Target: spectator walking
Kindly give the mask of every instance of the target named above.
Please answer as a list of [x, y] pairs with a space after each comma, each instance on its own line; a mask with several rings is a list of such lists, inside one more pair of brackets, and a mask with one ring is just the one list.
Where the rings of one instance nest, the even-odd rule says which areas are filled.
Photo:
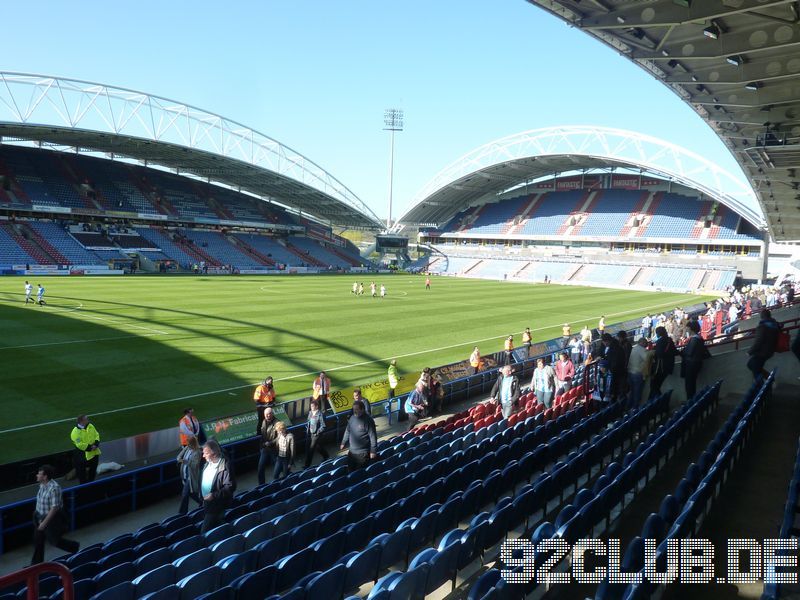
[[273, 378], [270, 376], [265, 379], [256, 389], [254, 393], [253, 399], [256, 405], [256, 411], [258, 419], [257, 424], [257, 435], [260, 434], [264, 419], [264, 412], [265, 408], [274, 406], [276, 396], [273, 384]]
[[602, 315], [599, 320], [597, 329], [601, 336], [604, 333], [606, 324], [604, 315]]
[[295, 451], [294, 438], [293, 434], [287, 431], [285, 423], [281, 422], [277, 422], [275, 426], [276, 436], [276, 450], [277, 450], [274, 470], [272, 479], [277, 480], [283, 478], [289, 475], [295, 459]]
[[760, 321], [755, 330], [755, 336], [753, 344], [748, 351], [750, 357], [747, 363], [747, 367], [753, 374], [755, 380], [764, 379], [769, 375], [764, 368], [765, 363], [774, 355], [782, 327], [783, 326], [771, 317], [771, 312], [767, 309], [763, 309], [760, 314]]
[[565, 323], [562, 327], [562, 337], [563, 347], [566, 348], [570, 342], [571, 336], [571, 326], [569, 323]]
[[196, 501], [199, 507], [203, 505], [200, 495], [200, 478], [201, 452], [197, 437], [192, 436], [188, 440], [187, 444], [183, 447], [178, 455], [177, 460], [179, 466], [182, 484], [181, 502], [179, 508], [179, 514], [185, 514], [188, 512], [189, 500], [190, 498]]
[[608, 365], [608, 369], [611, 376], [611, 386], [610, 393], [611, 399], [616, 400], [624, 393], [627, 370], [627, 358], [625, 352], [617, 338], [608, 333], [601, 334], [601, 341], [603, 348], [602, 359], [606, 361]]
[[78, 416], [76, 425], [71, 432], [71, 439], [75, 448], [73, 459], [77, 477], [81, 484], [94, 481], [96, 474], [101, 452], [99, 448], [100, 442], [100, 436], [93, 424], [89, 420], [86, 414]]
[[269, 464], [274, 461], [276, 450], [276, 442], [277, 432], [275, 428], [278, 421], [275, 419], [273, 409], [269, 407], [264, 409], [264, 421], [260, 433], [261, 437], [259, 459], [257, 469], [257, 474], [259, 485], [263, 485], [266, 481], [266, 469]]
[[68, 528], [66, 515], [63, 510], [63, 503], [61, 486], [54, 480], [54, 468], [46, 464], [40, 467], [36, 476], [39, 487], [36, 498], [36, 504], [33, 517], [34, 535], [34, 551], [31, 563], [33, 565], [44, 562], [45, 543], [46, 541], [65, 552], [74, 553], [79, 550], [79, 543], [62, 537]]
[[575, 375], [575, 370], [573, 362], [571, 361], [568, 353], [565, 351], [560, 353], [560, 360], [556, 362], [554, 369], [556, 377], [556, 394], [559, 395], [567, 392], [572, 386], [572, 382]]
[[405, 401], [404, 406], [404, 411], [407, 415], [408, 421], [407, 431], [410, 431], [424, 415], [427, 404], [425, 397], [425, 387], [421, 379], [416, 385], [415, 389], [410, 392]]
[[534, 391], [538, 402], [548, 408], [552, 406], [556, 383], [556, 378], [554, 370], [549, 364], [545, 364], [544, 358], [537, 358], [537, 366], [533, 373], [531, 383], [531, 387]]
[[370, 460], [377, 458], [377, 434], [374, 419], [365, 413], [363, 402], [353, 402], [353, 412], [348, 421], [341, 444], [341, 449], [349, 448], [347, 458], [348, 471], [351, 472], [367, 466]]
[[502, 412], [504, 418], [509, 418], [513, 412], [520, 395], [520, 388], [518, 378], [513, 375], [512, 366], [506, 365], [500, 370], [500, 374], [491, 391], [491, 399], [499, 402]]
[[185, 408], [182, 417], [179, 422], [179, 442], [182, 447], [186, 447], [188, 445], [190, 438], [196, 438], [199, 444], [203, 442], [200, 439], [201, 429], [199, 421], [195, 416], [192, 408]]
[[637, 406], [641, 403], [643, 388], [650, 356], [650, 354], [647, 349], [647, 339], [644, 337], [640, 337], [632, 349], [628, 364], [628, 379], [629, 383], [631, 406]]
[[689, 321], [688, 328], [692, 334], [687, 344], [682, 350], [681, 375], [685, 381], [685, 385], [686, 399], [689, 400], [695, 396], [697, 379], [705, 359], [711, 356], [700, 334], [700, 325], [695, 321]]
[[360, 388], [355, 388], [353, 392], [353, 401], [359, 401], [363, 402], [364, 408], [366, 413], [371, 416], [371, 404], [368, 399], [363, 397], [362, 392]]
[[319, 401], [320, 405], [320, 410], [324, 413], [326, 409], [326, 404], [331, 387], [331, 381], [329, 377], [328, 378], [323, 370], [315, 379], [312, 386], [312, 398]]
[[661, 386], [666, 378], [674, 372], [674, 362], [677, 352], [674, 343], [663, 326], [658, 326], [655, 330], [656, 341], [654, 347], [653, 361], [651, 372], [650, 399], [661, 394]]
[[204, 534], [223, 523], [224, 512], [229, 506], [236, 488], [236, 484], [231, 463], [224, 454], [219, 444], [215, 439], [211, 439], [203, 446], [203, 458], [207, 461], [201, 477], [201, 490], [205, 512], [200, 534]]
[[319, 409], [319, 402], [312, 400], [310, 404], [310, 409], [307, 416], [306, 435], [306, 454], [304, 468], [309, 468], [313, 459], [313, 455], [315, 451], [319, 452], [323, 460], [329, 459], [329, 454], [321, 443], [321, 437], [325, 430], [325, 423], [323, 414]]
[[399, 383], [399, 376], [397, 368], [397, 362], [394, 358], [389, 365], [387, 374], [389, 389], [388, 398], [394, 398], [396, 389]]
[[442, 383], [434, 370], [430, 372], [428, 383], [428, 399], [430, 414], [433, 415], [441, 413], [443, 407], [444, 391]]

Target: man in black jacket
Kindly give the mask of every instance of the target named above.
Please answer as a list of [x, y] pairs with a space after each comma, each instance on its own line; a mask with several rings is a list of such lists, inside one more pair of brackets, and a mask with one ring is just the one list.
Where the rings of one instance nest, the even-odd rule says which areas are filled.
[[224, 511], [230, 505], [236, 486], [231, 463], [223, 453], [219, 443], [212, 438], [203, 446], [203, 454], [206, 464], [201, 476], [201, 491], [205, 513], [201, 533], [204, 534], [215, 527], [223, 523]]
[[765, 363], [774, 355], [782, 325], [773, 319], [768, 309], [761, 310], [761, 319], [759, 324], [755, 330], [755, 336], [753, 344], [747, 353], [751, 356], [747, 363], [747, 368], [753, 373], [754, 379], [763, 379], [768, 375], [764, 368]]
[[656, 339], [654, 349], [653, 362], [651, 371], [650, 394], [650, 399], [661, 394], [661, 386], [666, 378], [673, 373], [674, 367], [674, 361], [677, 351], [672, 340], [663, 326], [660, 326], [655, 329]]
[[696, 321], [691, 321], [686, 325], [693, 334], [687, 344], [682, 350], [681, 375], [685, 380], [686, 399], [688, 400], [694, 397], [696, 390], [696, 382], [704, 360], [711, 356], [700, 334], [700, 324]]
[[366, 414], [363, 401], [354, 401], [352, 414], [348, 420], [342, 440], [341, 445], [342, 450], [349, 446], [347, 458], [348, 471], [352, 472], [368, 465], [370, 461], [377, 459], [377, 435], [375, 423], [371, 416]]

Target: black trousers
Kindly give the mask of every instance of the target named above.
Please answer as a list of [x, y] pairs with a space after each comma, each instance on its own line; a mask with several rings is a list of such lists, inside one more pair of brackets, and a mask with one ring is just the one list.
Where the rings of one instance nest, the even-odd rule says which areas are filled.
[[364, 468], [369, 464], [370, 460], [368, 452], [360, 452], [358, 453], [348, 452], [347, 458], [347, 462], [348, 472], [352, 472], [359, 469]]
[[306, 455], [304, 468], [308, 468], [311, 464], [314, 452], [318, 451], [322, 457], [323, 461], [329, 459], [329, 454], [321, 443], [321, 435], [310, 435], [307, 439]]
[[85, 452], [80, 450], [76, 449], [73, 456], [73, 462], [79, 482], [81, 484], [94, 481], [99, 463], [99, 456], [95, 456], [91, 459], [87, 461], [85, 456]]
[[656, 397], [661, 394], [661, 386], [667, 377], [668, 375], [664, 373], [660, 373], [652, 376], [650, 383], [650, 398]]
[[44, 562], [44, 547], [46, 542], [68, 553], [74, 553], [78, 551], [80, 544], [76, 541], [70, 540], [63, 537], [66, 527], [65, 516], [59, 511], [44, 530], [38, 530], [40, 520], [38, 516], [34, 516], [34, 551], [31, 564], [38, 564]]
[[684, 369], [685, 387], [687, 401], [695, 396], [697, 384], [697, 379], [699, 375], [702, 365], [694, 365], [687, 363]]
[[200, 534], [204, 534], [223, 523], [224, 519], [224, 507], [204, 501], [205, 512]]

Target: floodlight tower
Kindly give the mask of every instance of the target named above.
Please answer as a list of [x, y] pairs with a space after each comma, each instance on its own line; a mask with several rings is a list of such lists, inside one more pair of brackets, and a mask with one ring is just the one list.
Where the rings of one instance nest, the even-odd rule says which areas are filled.
[[390, 150], [389, 173], [388, 196], [388, 202], [387, 231], [392, 227], [392, 206], [393, 184], [394, 139], [395, 132], [403, 131], [404, 120], [403, 109], [392, 108], [384, 110], [384, 130], [390, 131]]

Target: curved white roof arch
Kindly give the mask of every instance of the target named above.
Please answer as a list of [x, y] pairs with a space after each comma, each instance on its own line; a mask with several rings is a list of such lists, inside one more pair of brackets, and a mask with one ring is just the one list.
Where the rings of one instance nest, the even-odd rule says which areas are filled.
[[[184, 103], [137, 91], [91, 82], [25, 73], [0, 72], [0, 134], [8, 139], [31, 140], [126, 155], [188, 172], [199, 171], [210, 180], [241, 187], [259, 195], [272, 197], [293, 207], [328, 218], [344, 212], [346, 220], [369, 226], [380, 226], [381, 221], [362, 200], [345, 185], [314, 162], [287, 146], [238, 122]], [[255, 170], [260, 174], [260, 178], [246, 176]], [[244, 183], [233, 181], [237, 176], [244, 179]], [[160, 152], [151, 150], [158, 144]]]
[[[619, 129], [589, 126], [563, 126], [532, 130], [508, 136], [488, 143], [464, 155], [440, 171], [418, 192], [405, 214], [400, 218], [401, 222], [425, 222], [420, 208], [430, 202], [437, 203], [436, 197], [451, 186], [458, 187], [472, 180], [483, 178], [483, 185], [476, 187], [473, 182], [467, 186], [483, 194], [503, 191], [515, 184], [553, 174], [554, 162], [541, 159], [552, 157], [568, 157], [569, 171], [584, 167], [615, 166], [627, 166], [641, 169], [696, 189], [736, 211], [757, 227], [764, 228], [764, 219], [753, 191], [748, 183], [734, 176], [701, 156], [681, 147], [648, 135]], [[498, 166], [507, 166], [512, 168], [498, 175]]]

